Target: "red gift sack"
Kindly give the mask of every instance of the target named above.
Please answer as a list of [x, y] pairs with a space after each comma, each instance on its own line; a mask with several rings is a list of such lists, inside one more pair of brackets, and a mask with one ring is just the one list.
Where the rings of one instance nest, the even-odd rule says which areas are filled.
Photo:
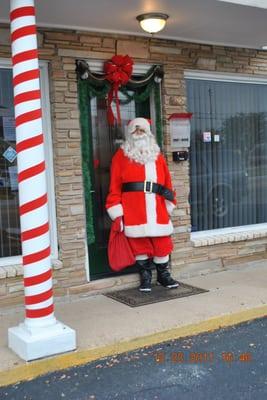
[[129, 266], [133, 265], [135, 262], [135, 258], [132, 251], [127, 238], [124, 233], [121, 229], [121, 217], [115, 219], [112, 224], [109, 238], [108, 247], [108, 256], [110, 268], [114, 271], [120, 271], [124, 269]]

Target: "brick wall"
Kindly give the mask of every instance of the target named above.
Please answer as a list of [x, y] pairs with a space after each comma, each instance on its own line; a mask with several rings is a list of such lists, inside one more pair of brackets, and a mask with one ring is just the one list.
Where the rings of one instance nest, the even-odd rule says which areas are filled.
[[[136, 284], [138, 279], [136, 275], [112, 278], [87, 283], [85, 268], [85, 221], [81, 163], [79, 113], [77, 102], [77, 89], [75, 69], [75, 58], [108, 60], [115, 54], [129, 54], [136, 63], [163, 63], [165, 73], [162, 89], [164, 141], [164, 148], [168, 161], [174, 185], [178, 195], [179, 205], [174, 214], [173, 221], [175, 228], [175, 249], [172, 255], [172, 264], [173, 272], [177, 277], [220, 270], [235, 265], [250, 262], [262, 262], [266, 257], [266, 238], [260, 238], [208, 246], [194, 247], [190, 240], [190, 210], [188, 202], [189, 186], [189, 162], [177, 164], [172, 163], [169, 142], [169, 126], [167, 118], [171, 113], [186, 111], [186, 103], [185, 82], [183, 76], [184, 69], [205, 70], [246, 74], [267, 74], [267, 52], [246, 49], [196, 44], [166, 40], [138, 38], [129, 36], [92, 34], [83, 32], [40, 29], [38, 34], [40, 59], [49, 60], [50, 92], [54, 159], [56, 203], [60, 262], [54, 262], [54, 289], [56, 295], [102, 292], [111, 288]], [[22, 273], [22, 266], [0, 267], [0, 304], [9, 304], [21, 302], [23, 298]], [[8, 27], [2, 27], [0, 31], [0, 58], [10, 58], [10, 48]]]

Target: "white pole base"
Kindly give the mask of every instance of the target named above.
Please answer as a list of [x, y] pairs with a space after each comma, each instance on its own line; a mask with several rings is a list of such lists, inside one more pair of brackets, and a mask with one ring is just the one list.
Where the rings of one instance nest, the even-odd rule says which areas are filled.
[[56, 323], [50, 326], [39, 328], [30, 328], [24, 323], [22, 323], [17, 326], [8, 329], [8, 346], [21, 358], [27, 361], [33, 360], [65, 352], [71, 351], [76, 349], [76, 332], [67, 326], [57, 321]]

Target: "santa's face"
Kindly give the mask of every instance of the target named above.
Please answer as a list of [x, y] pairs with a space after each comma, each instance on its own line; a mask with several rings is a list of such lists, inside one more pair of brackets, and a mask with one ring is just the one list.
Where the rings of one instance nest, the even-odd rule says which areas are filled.
[[145, 129], [137, 125], [135, 130], [132, 132], [131, 137], [131, 143], [133, 147], [138, 147], [139, 149], [148, 145], [148, 136]]
[[146, 132], [146, 130], [138, 125], [137, 126], [136, 124], [135, 129], [132, 133], [132, 135], [135, 135], [135, 137], [144, 135]]
[[150, 126], [146, 120], [142, 118], [137, 118], [131, 122], [128, 128], [128, 134], [124, 143], [122, 147], [126, 155], [131, 159], [137, 162], [144, 164], [149, 161], [155, 160], [159, 152], [159, 149], [152, 134], [150, 130]]
[[131, 137], [132, 140], [130, 141], [133, 148], [137, 147], [135, 148], [141, 149], [148, 146], [149, 143], [148, 134], [147, 134], [145, 129], [139, 126], [136, 126], [136, 129], [132, 132]]

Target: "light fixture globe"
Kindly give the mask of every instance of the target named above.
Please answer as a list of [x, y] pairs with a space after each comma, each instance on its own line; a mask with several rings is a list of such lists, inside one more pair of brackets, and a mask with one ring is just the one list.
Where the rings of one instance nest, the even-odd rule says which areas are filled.
[[167, 14], [159, 13], [154, 12], [156, 13], [147, 13], [139, 15], [136, 18], [139, 22], [142, 29], [147, 32], [151, 34], [156, 33], [160, 31], [165, 27], [166, 23], [166, 22], [169, 17]]

